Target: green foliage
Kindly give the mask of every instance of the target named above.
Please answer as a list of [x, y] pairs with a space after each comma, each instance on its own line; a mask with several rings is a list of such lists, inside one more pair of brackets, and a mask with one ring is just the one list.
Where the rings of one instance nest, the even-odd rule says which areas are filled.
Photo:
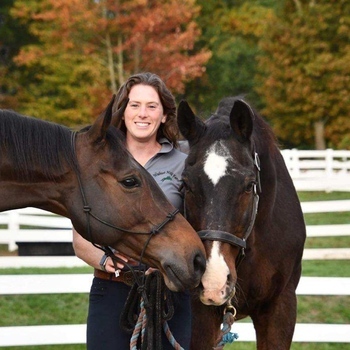
[[[265, 103], [264, 114], [272, 123], [279, 137], [287, 147], [297, 147], [301, 145], [311, 148], [314, 144], [318, 148], [317, 137], [325, 140], [327, 146], [340, 146], [348, 149], [349, 143], [350, 121], [348, 117], [350, 112], [350, 93], [348, 88], [350, 81], [350, 67], [348, 63], [350, 56], [350, 43], [349, 39], [350, 27], [350, 4], [347, 0], [302, 1], [301, 8], [293, 8], [294, 1], [287, 2], [288, 9], [281, 18], [276, 16], [270, 23], [260, 42], [262, 52], [259, 56], [259, 73], [256, 88]], [[324, 128], [324, 133], [318, 134], [315, 130], [316, 123], [320, 123]]]
[[206, 65], [206, 73], [205, 78], [187, 84], [186, 91], [186, 98], [199, 113], [206, 117], [215, 110], [219, 101], [225, 96], [238, 95], [245, 95], [256, 107], [260, 107], [259, 97], [254, 90], [254, 77], [256, 73], [256, 57], [259, 49], [258, 42], [266, 24], [266, 20], [270, 15], [271, 9], [265, 7], [266, 3], [272, 3], [272, 1], [242, 1], [238, 2], [216, 1], [207, 1], [199, 0], [202, 11], [198, 19], [198, 23], [201, 27], [202, 33], [201, 39], [198, 44], [209, 48], [213, 55]]
[[91, 122], [100, 113], [127, 75], [140, 71], [149, 70], [159, 74], [179, 99], [186, 98], [201, 117], [206, 117], [216, 109], [219, 100], [228, 95], [244, 95], [269, 121], [284, 148], [330, 148], [350, 149], [350, 89], [350, 2], [345, 0], [164, 0], [156, 2], [132, 1], [3, 0], [0, 10], [0, 102], [2, 108], [11, 108], [20, 112], [72, 126]]
[[16, 98], [13, 95], [16, 90], [21, 89], [23, 82], [21, 75], [25, 73], [21, 68], [17, 67], [12, 58], [17, 55], [21, 46], [29, 42], [35, 42], [35, 38], [31, 35], [29, 33], [26, 26], [10, 16], [10, 10], [15, 0], [2, 0], [0, 8], [0, 102], [2, 108], [10, 108], [15, 109], [18, 105]]

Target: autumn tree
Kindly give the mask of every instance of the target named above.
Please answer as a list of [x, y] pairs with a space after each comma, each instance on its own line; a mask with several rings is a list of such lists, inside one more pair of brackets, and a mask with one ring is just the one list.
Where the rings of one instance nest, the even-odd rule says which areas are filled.
[[272, 20], [260, 44], [264, 53], [259, 60], [260, 71], [257, 90], [265, 102], [264, 114], [272, 122], [276, 132], [282, 141], [284, 147], [303, 147], [321, 149], [327, 147], [350, 148], [350, 88], [350, 2], [345, 0], [290, 0], [286, 2], [285, 12]]
[[183, 91], [185, 82], [203, 74], [204, 65], [211, 55], [208, 50], [194, 51], [194, 43], [200, 32], [194, 20], [200, 10], [193, 0], [164, 0], [158, 1], [136, 0], [131, 1], [123, 0], [16, 0], [12, 12], [14, 17], [29, 25], [30, 32], [37, 38], [38, 42], [23, 47], [15, 60], [17, 64], [33, 74], [33, 78], [23, 90], [18, 92], [18, 97], [25, 113], [45, 119], [55, 120], [64, 124], [73, 125], [87, 122], [101, 110], [111, 96], [129, 75], [141, 71], [151, 71], [160, 75], [174, 93]]
[[26, 80], [25, 71], [14, 64], [13, 57], [17, 55], [20, 47], [26, 43], [35, 41], [35, 38], [29, 34], [26, 26], [21, 24], [15, 19], [11, 17], [10, 12], [11, 7], [13, 6], [14, 0], [1, 0], [0, 13], [0, 104], [1, 108], [10, 108], [17, 109], [18, 105], [13, 93], [13, 92], [21, 88], [22, 84], [21, 76]]
[[257, 65], [256, 58], [259, 50], [258, 43], [271, 16], [270, 14], [281, 5], [281, 1], [271, 0], [242, 0], [238, 1], [216, 0], [196, 0], [202, 9], [197, 19], [198, 24], [201, 28], [202, 34], [196, 45], [206, 47], [212, 51], [212, 56], [206, 66], [206, 72], [204, 76], [191, 82], [186, 85], [186, 97], [201, 115], [207, 116], [216, 109], [218, 103], [223, 97], [233, 95], [244, 95], [258, 107], [260, 107], [260, 97], [256, 92], [254, 88]]

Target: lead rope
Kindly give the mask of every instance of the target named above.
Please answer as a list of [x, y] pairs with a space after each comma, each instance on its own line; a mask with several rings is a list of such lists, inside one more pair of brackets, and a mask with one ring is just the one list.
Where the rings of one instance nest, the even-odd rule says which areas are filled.
[[138, 350], [137, 345], [141, 345], [140, 350], [145, 350], [149, 349], [156, 350], [162, 350], [162, 331], [164, 330], [166, 336], [173, 348], [177, 350], [184, 350], [175, 339], [169, 328], [167, 321], [173, 317], [174, 313], [173, 298], [171, 293], [166, 287], [159, 271], [156, 271], [147, 276], [144, 286], [141, 286], [136, 283], [133, 285], [129, 294], [121, 317], [120, 324], [122, 328], [128, 333], [132, 333], [130, 341], [130, 350]]
[[235, 340], [238, 339], [238, 334], [236, 333], [231, 332], [231, 328], [235, 320], [236, 312], [236, 311], [235, 307], [231, 304], [231, 300], [229, 300], [225, 309], [223, 318], [222, 327], [222, 328], [218, 337], [216, 341], [217, 345], [212, 349], [215, 350], [223, 350], [223, 349], [226, 343], [227, 344], [231, 343]]

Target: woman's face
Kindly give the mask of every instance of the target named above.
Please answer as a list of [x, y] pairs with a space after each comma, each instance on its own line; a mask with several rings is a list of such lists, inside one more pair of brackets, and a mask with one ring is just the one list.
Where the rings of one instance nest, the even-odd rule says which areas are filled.
[[145, 142], [156, 139], [157, 134], [160, 124], [166, 122], [166, 115], [164, 115], [163, 107], [157, 92], [152, 86], [139, 84], [132, 87], [129, 94], [129, 101], [124, 113], [124, 119], [127, 131], [127, 138], [132, 138], [140, 142]]

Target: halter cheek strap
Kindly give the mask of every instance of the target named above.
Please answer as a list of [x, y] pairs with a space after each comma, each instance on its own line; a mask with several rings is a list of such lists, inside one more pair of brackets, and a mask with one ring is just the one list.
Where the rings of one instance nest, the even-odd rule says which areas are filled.
[[[115, 225], [104, 220], [100, 218], [96, 215], [92, 213], [92, 207], [88, 204], [85, 193], [80, 174], [79, 166], [77, 161], [74, 168], [77, 178], [79, 187], [83, 202], [83, 211], [86, 215], [87, 227], [87, 235], [91, 243], [96, 247], [102, 250], [115, 261], [119, 261], [128, 266], [123, 260], [115, 256], [109, 247], [102, 247], [96, 244], [93, 239], [91, 231], [90, 218], [91, 217], [97, 221], [104, 225], [125, 233], [144, 235], [149, 235], [141, 254], [140, 259], [140, 264], [142, 264], [142, 260], [146, 249], [149, 243], [151, 238], [162, 230], [165, 225], [174, 219], [179, 210], [177, 209], [167, 215], [165, 219], [159, 224], [155, 226], [148, 232], [133, 231]], [[77, 159], [76, 155], [75, 146], [75, 141], [77, 132], [72, 132], [71, 141], [73, 151], [75, 159]]]

